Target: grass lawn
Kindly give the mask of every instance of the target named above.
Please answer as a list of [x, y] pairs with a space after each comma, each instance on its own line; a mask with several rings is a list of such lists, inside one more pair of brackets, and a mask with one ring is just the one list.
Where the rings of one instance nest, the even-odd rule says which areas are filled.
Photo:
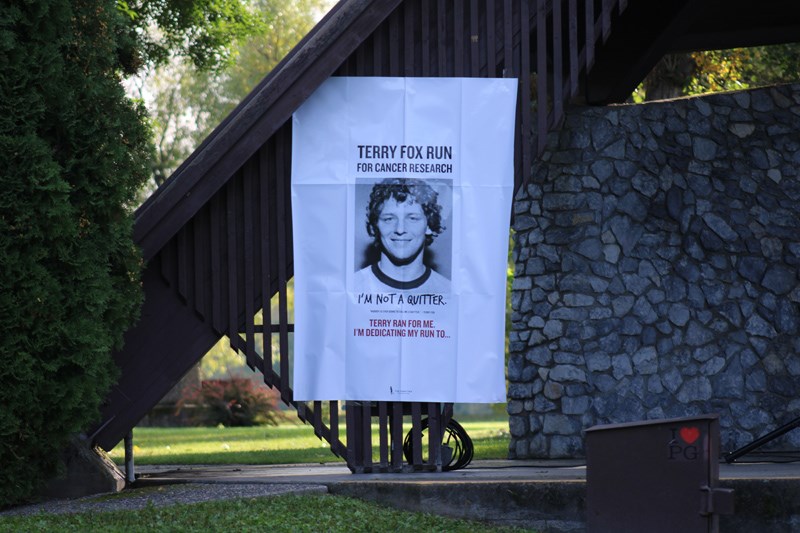
[[0, 516], [0, 531], [49, 532], [101, 532], [105, 533], [138, 531], [157, 532], [205, 531], [346, 532], [396, 532], [436, 531], [459, 532], [520, 531], [426, 514], [394, 510], [374, 504], [340, 496], [322, 495], [285, 495], [265, 498], [256, 498], [163, 507], [150, 507], [137, 511], [121, 511], [86, 513], [63, 515]]
[[[194, 465], [199, 464], [282, 464], [335, 462], [342, 461], [331, 453], [327, 443], [315, 437], [311, 426], [299, 422], [284, 422], [277, 426], [263, 426], [236, 428], [217, 427], [205, 428], [138, 428], [134, 430], [134, 456], [136, 464], [145, 465], [174, 464]], [[458, 419], [474, 442], [474, 459], [507, 459], [509, 440], [507, 417], [498, 417], [490, 419]], [[112, 459], [119, 464], [124, 463], [124, 448], [121, 442], [110, 454]], [[372, 441], [377, 443], [377, 427]], [[346, 434], [342, 425], [340, 435]]]
[[[138, 510], [82, 513], [65, 515], [0, 516], [0, 532], [10, 531], [109, 532], [147, 531], [255, 531], [302, 532], [307, 531], [388, 532], [445, 531], [449, 532], [520, 531], [514, 529], [420, 513], [401, 511], [346, 497], [327, 495], [285, 495], [280, 496], [155, 507]], [[342, 461], [330, 452], [327, 444], [313, 436], [313, 427], [297, 422], [284, 422], [279, 425], [242, 428], [138, 428], [134, 430], [135, 458], [137, 464], [279, 464], [333, 462]], [[476, 459], [503, 459], [507, 457], [509, 439], [507, 417], [490, 419], [458, 419], [473, 440]], [[121, 443], [109, 455], [119, 463], [124, 462], [124, 449]], [[106, 497], [115, 498], [131, 497], [131, 492], [124, 492]]]

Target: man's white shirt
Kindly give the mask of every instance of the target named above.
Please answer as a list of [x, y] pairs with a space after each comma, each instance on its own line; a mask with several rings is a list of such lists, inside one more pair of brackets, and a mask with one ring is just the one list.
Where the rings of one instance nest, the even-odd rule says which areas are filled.
[[400, 291], [407, 292], [446, 294], [451, 293], [451, 281], [427, 266], [423, 275], [416, 279], [406, 282], [397, 281], [389, 277], [378, 268], [377, 264], [373, 264], [356, 272], [354, 278], [354, 290], [359, 292], [383, 293]]

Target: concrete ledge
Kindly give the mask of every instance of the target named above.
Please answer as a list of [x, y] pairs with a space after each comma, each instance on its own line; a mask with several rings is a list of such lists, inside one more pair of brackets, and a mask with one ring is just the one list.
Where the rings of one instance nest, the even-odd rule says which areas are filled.
[[[572, 533], [585, 531], [586, 499], [586, 469], [576, 461], [476, 461], [466, 469], [444, 473], [351, 474], [344, 464], [187, 466], [144, 467], [136, 485], [179, 483], [230, 483], [298, 484], [309, 483], [325, 485], [330, 493], [358, 498], [401, 509], [484, 521], [500, 525], [514, 525], [535, 529], [543, 533]], [[800, 531], [800, 463], [752, 463], [720, 464], [720, 487], [734, 489], [735, 515], [720, 516], [720, 532], [767, 532], [786, 533]]]
[[[536, 529], [543, 533], [573, 533], [585, 531], [586, 485], [584, 481], [512, 481], [448, 482], [398, 481], [358, 481], [329, 483], [328, 488], [330, 493], [358, 498], [405, 510], [428, 512], [454, 517], [484, 521], [499, 525], [510, 525]], [[736, 479], [721, 482], [721, 486], [734, 489], [735, 515], [720, 515], [720, 531], [729, 532], [768, 531], [772, 533], [790, 533], [800, 531], [800, 480], [792, 479]]]
[[40, 496], [43, 499], [68, 498], [75, 498], [109, 492], [119, 492], [126, 487], [125, 477], [104, 451], [98, 447], [91, 447], [86, 439], [76, 436], [71, 439], [69, 445], [62, 453], [64, 468], [63, 472], [55, 478], [48, 481]]
[[800, 479], [743, 479], [725, 480], [721, 485], [734, 489], [735, 514], [720, 517], [720, 530], [727, 532], [741, 531], [745, 532], [768, 531], [772, 533], [790, 533], [800, 531]]
[[584, 530], [585, 482], [574, 481], [552, 482], [529, 482], [523, 481], [501, 482], [454, 482], [444, 483], [428, 482], [378, 481], [362, 482], [347, 482], [333, 483], [327, 486], [330, 493], [358, 498], [405, 510], [427, 512], [453, 517], [484, 521], [499, 525], [510, 525], [536, 529], [543, 532], [548, 531], [571, 532]]

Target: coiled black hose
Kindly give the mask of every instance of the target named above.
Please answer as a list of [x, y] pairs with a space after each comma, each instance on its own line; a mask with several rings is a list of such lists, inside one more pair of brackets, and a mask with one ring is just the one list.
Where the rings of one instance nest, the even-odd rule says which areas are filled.
[[[442, 468], [443, 471], [450, 471], [460, 469], [465, 467], [472, 461], [474, 450], [473, 442], [463, 427], [455, 420], [451, 418], [445, 429], [442, 445], [442, 457], [443, 461]], [[403, 452], [407, 462], [413, 463], [413, 447], [411, 435], [411, 431], [409, 431], [404, 440], [403, 447]], [[428, 427], [428, 418], [421, 420], [421, 431], [423, 434]], [[452, 452], [447, 461], [446, 449]]]

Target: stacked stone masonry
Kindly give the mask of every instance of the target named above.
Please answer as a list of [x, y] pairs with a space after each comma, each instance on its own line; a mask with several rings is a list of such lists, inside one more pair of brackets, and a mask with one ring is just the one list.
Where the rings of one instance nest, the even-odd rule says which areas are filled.
[[[800, 415], [800, 84], [746, 91], [636, 105], [576, 109], [568, 114], [564, 128], [549, 137], [547, 153], [535, 165], [532, 183], [515, 200], [515, 277], [512, 293], [513, 314], [508, 369], [508, 408], [511, 438], [510, 458], [569, 458], [585, 456], [583, 431], [592, 425], [719, 413], [723, 451], [732, 451]], [[800, 450], [799, 428], [762, 448]]]

